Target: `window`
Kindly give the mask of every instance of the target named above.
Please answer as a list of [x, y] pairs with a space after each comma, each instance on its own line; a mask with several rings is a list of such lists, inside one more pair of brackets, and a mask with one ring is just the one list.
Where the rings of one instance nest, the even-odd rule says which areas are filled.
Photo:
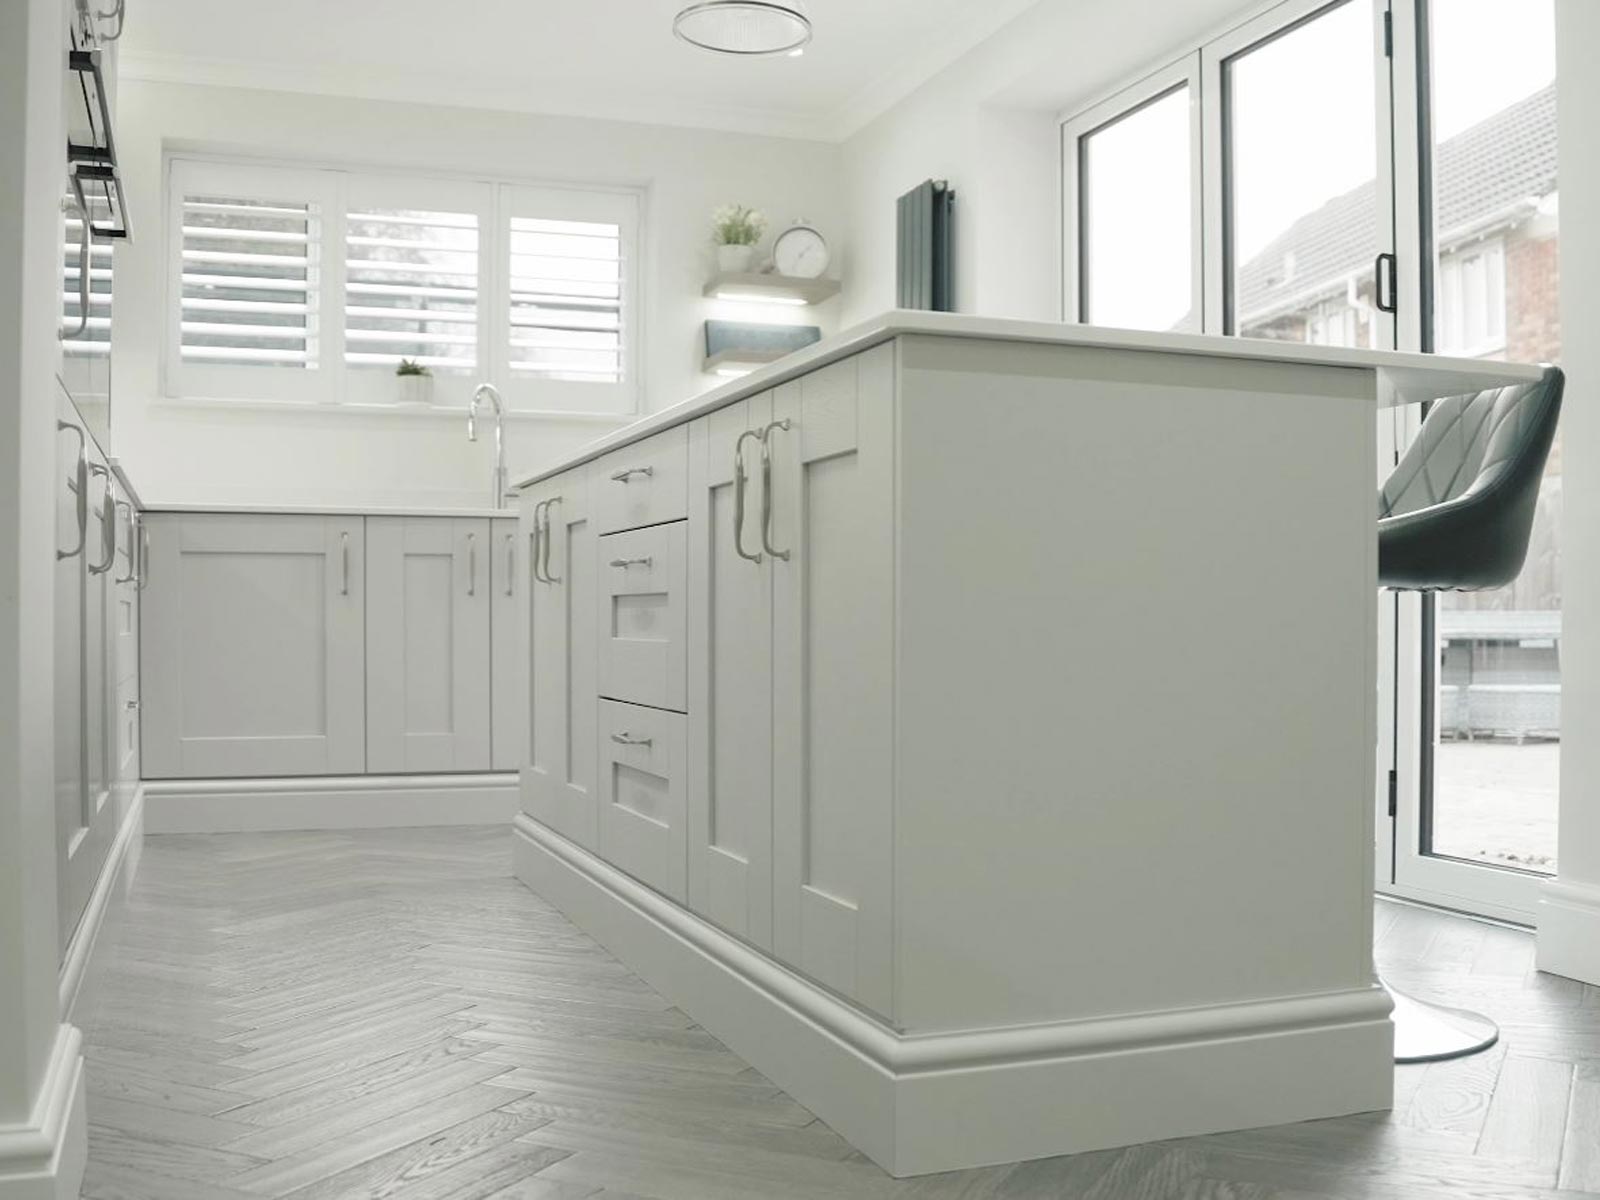
[[1372, 8], [1359, 0], [1345, 0], [1281, 29], [1270, 14], [1262, 28], [1241, 28], [1237, 53], [1230, 43], [1216, 52], [1225, 106], [1223, 165], [1226, 181], [1226, 332], [1255, 337], [1330, 345], [1372, 346], [1371, 322], [1358, 320], [1349, 299], [1371, 291], [1372, 266], [1380, 248], [1382, 198], [1378, 189]]
[[1198, 331], [1200, 325], [1197, 202], [1197, 90], [1192, 60], [1163, 71], [1068, 123], [1064, 131], [1064, 186], [1077, 202], [1075, 235], [1066, 239], [1068, 246], [1080, 248], [1077, 260], [1068, 264], [1068, 301], [1075, 299], [1078, 319], [1101, 325], [1138, 329]]
[[1506, 311], [1504, 243], [1495, 241], [1446, 252], [1440, 259], [1436, 283], [1438, 299], [1437, 320], [1438, 352], [1470, 356], [1497, 356], [1504, 350], [1506, 342], [1505, 318]]
[[542, 394], [562, 396], [564, 409], [595, 411], [595, 401], [626, 387], [634, 342], [628, 295], [638, 213], [636, 197], [623, 193], [595, 196], [549, 188], [508, 188], [502, 201], [509, 227], [504, 259], [509, 290], [501, 327], [507, 354], [506, 385], [512, 395]]
[[181, 295], [180, 350], [185, 360], [259, 365], [304, 370], [318, 366], [317, 311], [319, 272], [312, 257], [318, 238], [319, 217], [313, 205], [259, 200], [235, 195], [201, 194], [182, 198]]
[[462, 404], [479, 381], [495, 381], [513, 409], [624, 414], [634, 410], [633, 311], [637, 200], [632, 194], [329, 170], [284, 168], [177, 157], [170, 162], [173, 308], [168, 354], [168, 391], [179, 396], [222, 401], [238, 399], [380, 406], [398, 403], [393, 371], [403, 358], [427, 366], [435, 376], [436, 401]]

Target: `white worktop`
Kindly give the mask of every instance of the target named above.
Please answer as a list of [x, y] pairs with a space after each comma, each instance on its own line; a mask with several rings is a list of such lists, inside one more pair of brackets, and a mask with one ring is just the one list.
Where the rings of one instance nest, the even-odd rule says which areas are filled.
[[154, 502], [142, 506], [145, 513], [362, 516], [486, 518], [516, 518], [516, 508], [497, 509], [460, 507], [392, 505], [216, 503], [193, 502], [175, 503]]
[[761, 392], [822, 366], [902, 335], [917, 335], [1066, 345], [1373, 370], [1378, 374], [1378, 404], [1386, 407], [1537, 380], [1539, 367], [1424, 354], [1318, 346], [1258, 339], [1142, 331], [895, 309], [834, 335], [706, 393], [654, 412], [516, 480], [513, 486], [521, 489], [620, 447]]

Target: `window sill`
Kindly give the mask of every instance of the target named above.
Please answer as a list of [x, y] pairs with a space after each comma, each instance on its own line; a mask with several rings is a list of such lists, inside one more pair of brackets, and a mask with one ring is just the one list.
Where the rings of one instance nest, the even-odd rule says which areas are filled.
[[[217, 399], [165, 396], [151, 402], [150, 410], [176, 412], [288, 414], [354, 418], [373, 417], [422, 420], [465, 420], [468, 413], [467, 405], [433, 404], [403, 404], [322, 403], [298, 401], [246, 399]], [[645, 413], [637, 412], [616, 414], [516, 409], [507, 409], [503, 415], [507, 423], [540, 421], [618, 427], [639, 419]]]

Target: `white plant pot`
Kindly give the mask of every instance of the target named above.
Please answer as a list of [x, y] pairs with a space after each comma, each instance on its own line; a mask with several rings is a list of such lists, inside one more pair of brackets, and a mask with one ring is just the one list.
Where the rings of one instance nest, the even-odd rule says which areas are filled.
[[431, 404], [433, 399], [433, 377], [426, 375], [397, 375], [400, 403], [414, 405]]
[[753, 270], [755, 251], [754, 245], [718, 245], [717, 250], [719, 271], [726, 273], [747, 273]]

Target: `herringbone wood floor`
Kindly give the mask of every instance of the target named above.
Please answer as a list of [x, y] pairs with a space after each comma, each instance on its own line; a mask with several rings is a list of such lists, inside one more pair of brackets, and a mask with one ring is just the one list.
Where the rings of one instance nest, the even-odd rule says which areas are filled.
[[99, 1200], [234, 1200], [393, 1197], [397, 1200], [565, 1200], [913, 1197], [941, 1200], [1310, 1200], [1320, 1197], [1426, 1200], [1600, 1195], [1600, 990], [1532, 972], [1528, 935], [1380, 903], [1379, 956], [1386, 974], [1420, 994], [1489, 1011], [1505, 1023], [1505, 1039], [1488, 1054], [1456, 1063], [1399, 1069], [1395, 1111], [895, 1182], [675, 1009], [510, 876], [507, 830], [463, 829], [149, 838], [132, 902], [105, 936], [85, 1003], [91, 1154], [84, 1195]]

